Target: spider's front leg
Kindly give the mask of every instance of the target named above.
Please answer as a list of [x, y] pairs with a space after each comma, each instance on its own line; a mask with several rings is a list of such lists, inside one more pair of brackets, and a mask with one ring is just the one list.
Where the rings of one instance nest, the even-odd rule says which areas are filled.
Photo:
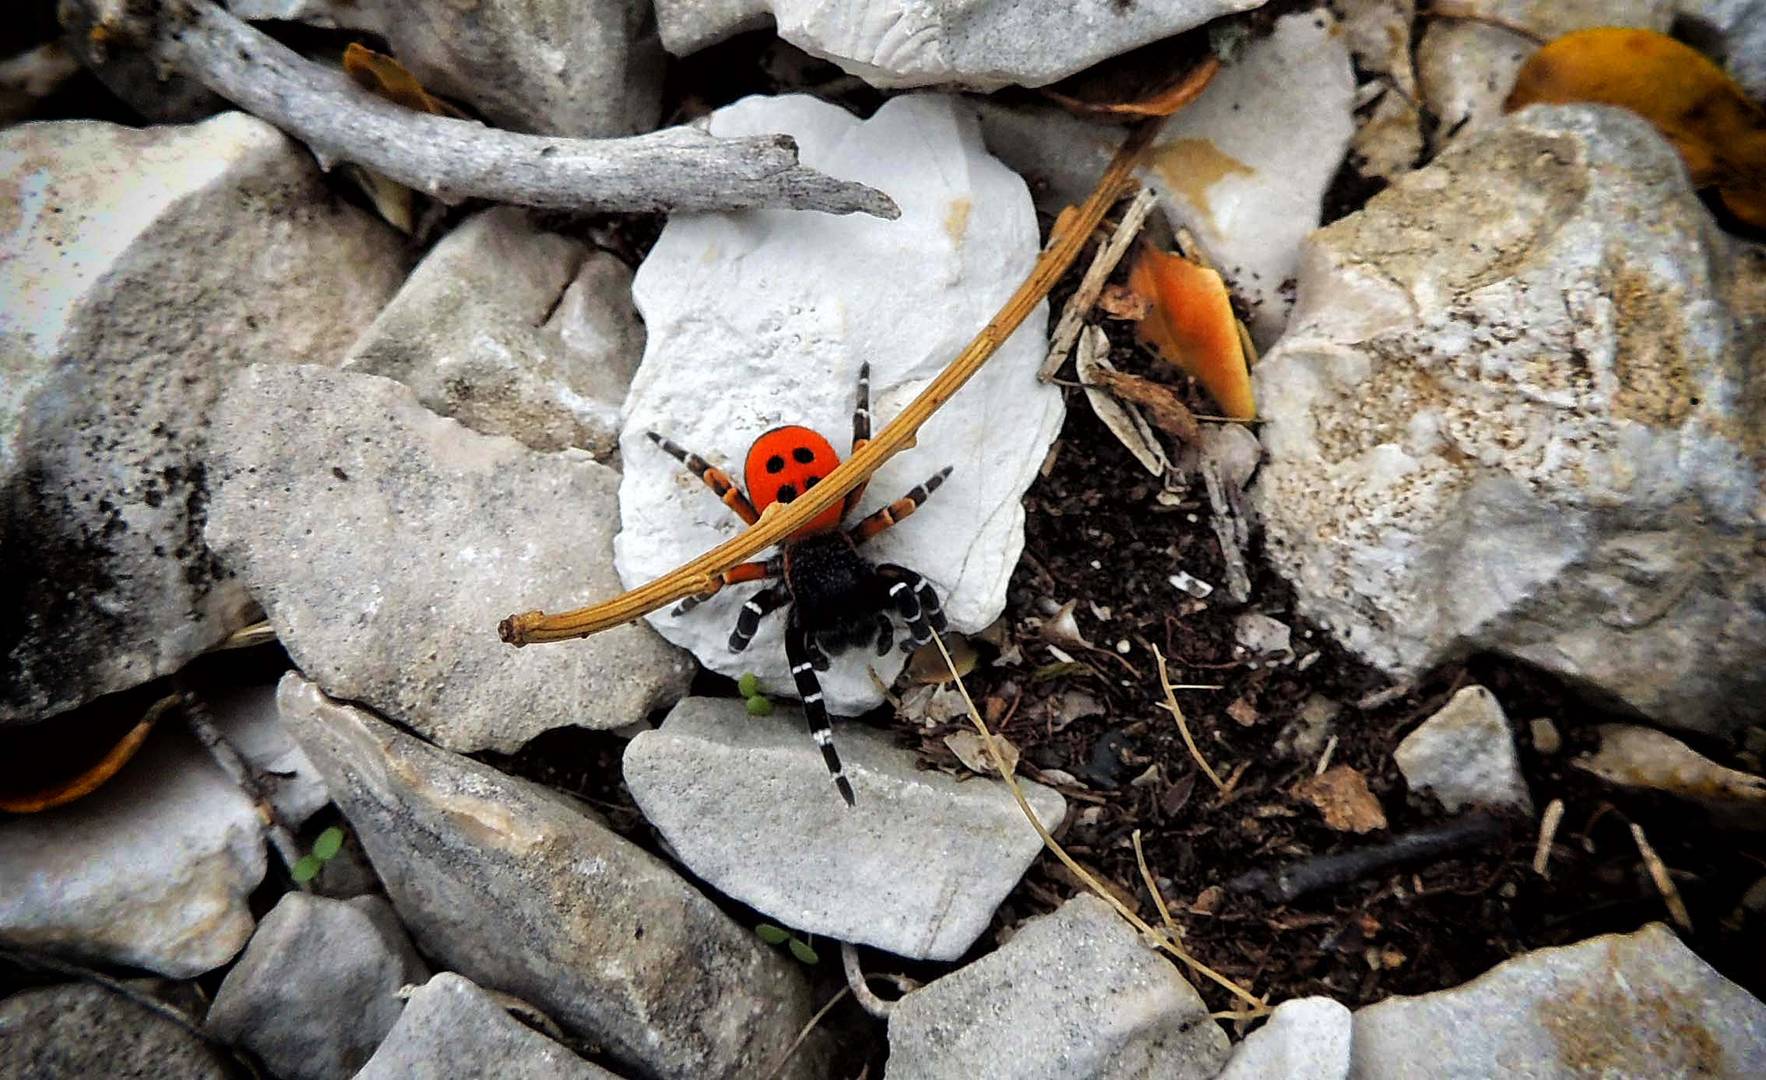
[[878, 576], [886, 583], [887, 593], [908, 628], [908, 638], [901, 643], [902, 651], [907, 652], [930, 641], [934, 630], [942, 632], [946, 629], [947, 623], [940, 601], [930, 582], [917, 572], [895, 564], [881, 564], [876, 568]]
[[[815, 673], [817, 666], [814, 659], [823, 653], [802, 626], [794, 608], [787, 622], [785, 636], [786, 654], [796, 688], [800, 698], [811, 738], [821, 750], [827, 769], [848, 807], [856, 805], [854, 795], [834, 745], [829, 717], [823, 699], [823, 692]], [[822, 666], [827, 666], [824, 656]]]

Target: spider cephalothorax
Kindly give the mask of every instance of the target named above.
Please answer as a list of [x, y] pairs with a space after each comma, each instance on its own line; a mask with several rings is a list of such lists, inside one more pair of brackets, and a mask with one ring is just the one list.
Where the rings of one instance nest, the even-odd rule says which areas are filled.
[[[948, 466], [900, 498], [844, 529], [840, 526], [864, 494], [862, 484], [783, 541], [773, 559], [742, 564], [723, 572], [712, 590], [682, 602], [674, 613], [683, 614], [731, 583], [772, 580], [743, 604], [728, 644], [733, 652], [747, 648], [765, 615], [789, 604], [785, 634], [786, 655], [811, 733], [844, 800], [852, 806], [855, 798], [835, 750], [817, 671], [828, 669], [828, 656], [873, 642], [879, 655], [886, 654], [895, 640], [890, 610], [901, 616], [908, 630], [904, 651], [925, 643], [946, 624], [938, 598], [931, 585], [912, 569], [892, 564], [874, 564], [859, 551], [859, 545], [913, 513], [950, 473]], [[762, 434], [748, 451], [745, 467], [746, 496], [723, 471], [653, 431], [649, 437], [693, 472], [742, 520], [752, 525], [768, 504], [791, 502], [830, 473], [840, 460], [826, 438], [808, 428], [787, 425]], [[870, 440], [869, 365], [860, 368], [853, 424], [853, 452]]]

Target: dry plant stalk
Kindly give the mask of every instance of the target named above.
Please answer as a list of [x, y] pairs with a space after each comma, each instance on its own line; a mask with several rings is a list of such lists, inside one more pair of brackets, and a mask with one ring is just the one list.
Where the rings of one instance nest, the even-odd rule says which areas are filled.
[[1543, 879], [1549, 879], [1549, 860], [1554, 839], [1565, 813], [1565, 804], [1561, 798], [1553, 798], [1543, 813], [1532, 866], [1535, 873]]
[[1151, 188], [1143, 187], [1126, 209], [1115, 231], [1097, 253], [1065, 307], [1051, 339], [1050, 350], [1038, 373], [1039, 381], [1049, 382], [1065, 362], [1077, 340], [1085, 319], [1097, 301], [1108, 278], [1138, 236], [1157, 199]]
[[1077, 258], [1086, 240], [1115, 201], [1162, 122], [1154, 119], [1137, 125], [1116, 153], [1091, 195], [1063, 227], [1059, 225], [1027, 278], [967, 347], [867, 445], [791, 503], [770, 503], [757, 524], [661, 578], [602, 603], [554, 615], [533, 611], [510, 616], [498, 625], [501, 639], [515, 646], [583, 637], [635, 620], [670, 603], [710, 590], [715, 576], [795, 532], [875, 472], [891, 456], [913, 445], [918, 429], [970, 379], [1039, 304]]
[[1158, 647], [1153, 645], [1161, 686], [1166, 698], [1164, 706], [1174, 716], [1181, 735], [1193, 759], [1216, 788], [1218, 793], [1225, 794], [1227, 786], [1204, 758], [1189, 729], [1186, 718], [1175, 700], [1174, 688], [1169, 679], [1166, 661]]
[[1643, 829], [1637, 823], [1630, 823], [1630, 829], [1646, 868], [1660, 894], [1674, 922], [1688, 932], [1693, 931], [1690, 915], [1671, 878], [1668, 869], [1648, 841]]
[[[1065, 851], [1037, 816], [1024, 795], [1017, 779], [1002, 772], [1002, 777], [1018, 805], [1045, 845], [1069, 871], [1156, 945], [1186, 965], [1194, 972], [1224, 988], [1247, 1005], [1246, 1016], [1263, 1016], [1271, 1011], [1266, 1002], [1190, 955], [1175, 935], [1160, 932], [1127, 907], [1109, 890]], [[933, 640], [944, 655], [971, 719], [996, 767], [1000, 768], [1003, 763], [990, 731], [971, 697], [961, 676], [956, 675], [955, 666], [944, 646], [942, 635], [933, 630]]]

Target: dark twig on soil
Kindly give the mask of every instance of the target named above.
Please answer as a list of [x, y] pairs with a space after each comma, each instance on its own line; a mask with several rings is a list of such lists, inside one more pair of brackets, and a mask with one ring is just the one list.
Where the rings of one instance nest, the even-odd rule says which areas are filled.
[[656, 212], [778, 207], [899, 217], [899, 209], [886, 194], [861, 184], [836, 179], [799, 164], [796, 143], [785, 134], [723, 139], [694, 128], [674, 128], [627, 138], [575, 139], [521, 134], [403, 108], [360, 88], [343, 73], [306, 60], [208, 0], [176, 0], [161, 7], [149, 32], [164, 58], [242, 108], [300, 138], [322, 156], [356, 163], [406, 186], [449, 201], [473, 197], [524, 206], [582, 211]]
[[1316, 856], [1274, 869], [1257, 869], [1240, 875], [1224, 883], [1227, 891], [1237, 893], [1256, 893], [1272, 903], [1285, 903], [1316, 891], [1345, 885], [1396, 865], [1440, 856], [1493, 841], [1507, 830], [1502, 820], [1489, 814], [1474, 812], [1448, 822], [1401, 834], [1380, 845]]

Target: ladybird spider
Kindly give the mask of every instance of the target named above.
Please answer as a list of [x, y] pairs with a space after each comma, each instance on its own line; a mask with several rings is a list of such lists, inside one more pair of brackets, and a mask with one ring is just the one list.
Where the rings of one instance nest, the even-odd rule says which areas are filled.
[[[874, 640], [878, 656], [887, 654], [895, 638], [888, 607], [892, 605], [908, 627], [903, 652], [924, 644], [947, 624], [933, 587], [919, 573], [900, 565], [870, 562], [857, 547], [912, 514], [951, 473], [949, 465], [900, 498], [844, 529], [840, 526], [864, 494], [864, 482], [781, 542], [774, 558], [741, 564], [723, 572], [712, 589], [680, 602], [673, 614], [683, 615], [730, 584], [774, 580], [743, 603], [728, 644], [733, 653], [748, 647], [764, 615], [789, 605], [785, 630], [785, 652], [812, 738], [821, 749], [827, 769], [848, 807], [856, 803], [832, 740], [832, 733], [817, 673], [828, 669], [829, 657]], [[727, 474], [653, 430], [647, 436], [681, 462], [746, 523], [753, 525], [767, 505], [791, 502], [828, 475], [840, 462], [829, 441], [813, 429], [791, 425], [770, 429], [755, 440], [744, 461], [746, 496]], [[860, 366], [853, 424], [852, 453], [870, 441], [869, 363]]]

